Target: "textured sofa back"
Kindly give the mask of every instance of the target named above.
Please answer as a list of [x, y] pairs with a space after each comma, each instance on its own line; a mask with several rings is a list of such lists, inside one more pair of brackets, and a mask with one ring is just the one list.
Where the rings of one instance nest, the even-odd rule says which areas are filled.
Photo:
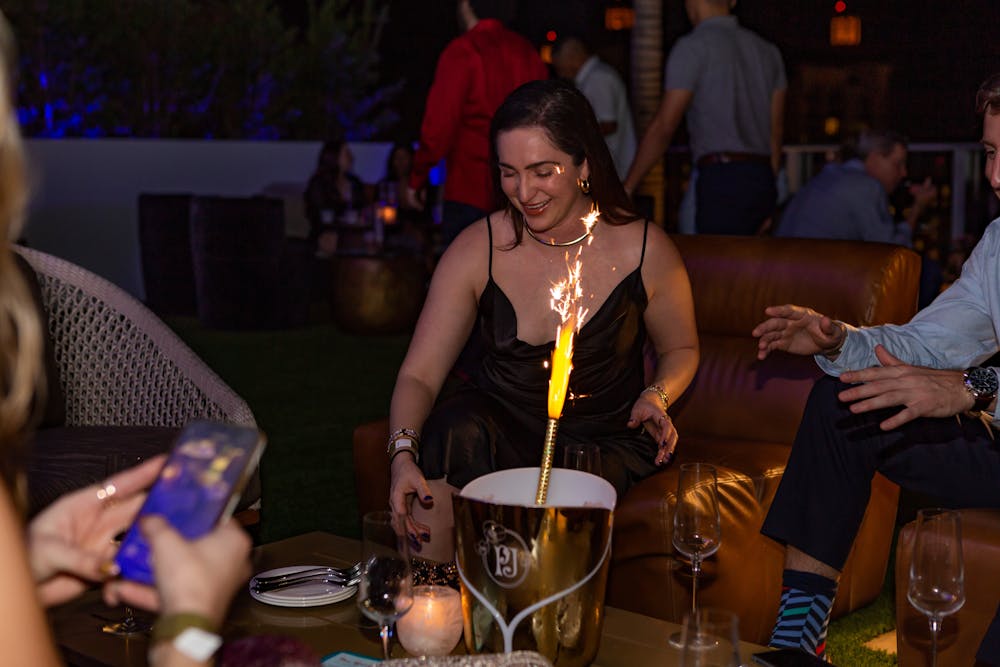
[[830, 240], [673, 235], [691, 279], [702, 356], [697, 375], [672, 412], [679, 434], [791, 444], [811, 385], [821, 373], [811, 358], [778, 353], [761, 362], [756, 360], [756, 342], [750, 332], [764, 317], [765, 306], [791, 303], [806, 306], [837, 319], [860, 325], [907, 322], [916, 311], [920, 261], [915, 253], [903, 247], [886, 244]]

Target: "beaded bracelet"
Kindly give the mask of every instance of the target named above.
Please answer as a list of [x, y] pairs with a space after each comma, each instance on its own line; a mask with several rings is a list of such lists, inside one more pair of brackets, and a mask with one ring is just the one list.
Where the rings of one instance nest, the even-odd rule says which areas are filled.
[[415, 461], [419, 461], [419, 436], [414, 430], [406, 428], [400, 428], [393, 432], [389, 438], [387, 448], [387, 454], [391, 463], [395, 456], [404, 451], [409, 451], [413, 454]]
[[662, 387], [657, 384], [653, 384], [646, 387], [642, 392], [654, 392], [660, 398], [665, 412], [669, 409], [669, 397]]

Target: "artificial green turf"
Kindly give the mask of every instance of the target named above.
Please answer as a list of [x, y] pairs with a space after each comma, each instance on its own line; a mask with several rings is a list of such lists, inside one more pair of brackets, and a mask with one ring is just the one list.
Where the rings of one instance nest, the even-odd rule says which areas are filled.
[[313, 530], [326, 530], [343, 536], [359, 536], [351, 438], [355, 425], [387, 414], [391, 390], [409, 340], [408, 336], [352, 336], [341, 333], [330, 323], [283, 331], [228, 332], [205, 330], [192, 318], [172, 318], [167, 321], [180, 337], [248, 403], [269, 442], [261, 464], [263, 502], [259, 540], [266, 543]]
[[[232, 332], [204, 330], [194, 318], [172, 318], [167, 321], [180, 337], [248, 403], [262, 429], [267, 433], [269, 443], [262, 462], [263, 504], [259, 540], [266, 543], [313, 530], [326, 530], [343, 536], [359, 536], [351, 443], [352, 429], [362, 422], [387, 415], [390, 392], [410, 337], [406, 336], [353, 336], [340, 333], [333, 324], [321, 323], [298, 329], [269, 332]], [[894, 608], [890, 576], [881, 595], [870, 605], [831, 623], [827, 648], [833, 663], [844, 667], [880, 667], [898, 664], [895, 657], [865, 648], [862, 643], [894, 627]]]

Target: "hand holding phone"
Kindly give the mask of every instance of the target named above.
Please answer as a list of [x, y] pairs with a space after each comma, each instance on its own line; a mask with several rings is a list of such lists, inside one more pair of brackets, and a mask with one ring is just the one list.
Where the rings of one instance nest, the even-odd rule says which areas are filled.
[[265, 442], [262, 434], [256, 429], [209, 421], [196, 421], [186, 426], [179, 436], [135, 520], [126, 533], [114, 560], [122, 577], [152, 586], [153, 578], [149, 548], [138, 527], [139, 518], [151, 514], [162, 515], [184, 538], [193, 539], [203, 536], [214, 528], [222, 518], [230, 516], [243, 488], [259, 461]]

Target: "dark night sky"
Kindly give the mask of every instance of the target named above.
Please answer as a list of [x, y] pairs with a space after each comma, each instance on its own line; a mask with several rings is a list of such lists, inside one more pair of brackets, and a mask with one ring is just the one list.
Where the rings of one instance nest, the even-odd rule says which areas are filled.
[[[864, 27], [861, 46], [835, 49], [827, 44], [829, 19], [833, 14], [833, 0], [740, 0], [736, 10], [741, 22], [776, 43], [783, 54], [792, 84], [799, 64], [839, 65], [848, 63], [883, 62], [892, 65], [889, 98], [891, 124], [915, 140], [977, 140], [978, 124], [972, 109], [972, 97], [979, 82], [1000, 67], [1000, 40], [995, 34], [1000, 21], [1000, 3], [995, 0], [847, 0], [848, 12], [860, 16]], [[403, 119], [391, 138], [415, 138], [438, 54], [458, 31], [453, 0], [390, 0], [390, 19], [383, 36], [383, 81], [406, 80], [405, 90], [398, 102]], [[540, 42], [546, 29], [577, 30], [600, 26], [602, 0], [522, 0], [517, 27], [533, 41]], [[664, 0], [665, 48], [690, 29], [681, 0]], [[627, 34], [597, 35], [597, 46], [603, 55], [624, 70], [628, 61]], [[287, 0], [284, 5], [292, 18], [305, 0]]]

